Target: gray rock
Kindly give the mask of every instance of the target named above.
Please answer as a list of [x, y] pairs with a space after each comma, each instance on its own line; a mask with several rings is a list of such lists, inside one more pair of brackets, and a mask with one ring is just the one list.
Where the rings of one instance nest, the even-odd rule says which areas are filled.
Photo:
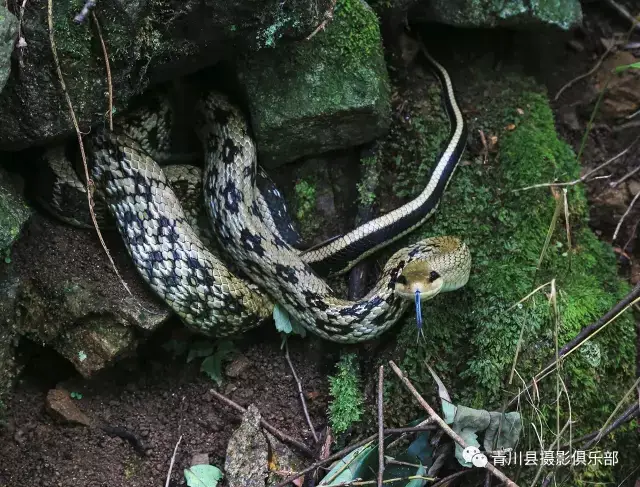
[[0, 168], [0, 255], [3, 261], [9, 248], [18, 237], [24, 225], [31, 215], [31, 211], [24, 200], [15, 181], [10, 179], [10, 175]]
[[255, 405], [251, 404], [244, 415], [241, 424], [233, 434], [227, 446], [225, 465], [225, 474], [230, 487], [264, 487], [268, 472], [268, 445], [266, 437], [260, 428], [261, 416]]
[[49, 345], [70, 361], [83, 376], [88, 377], [122, 357], [133, 352], [143, 337], [163, 323], [171, 314], [169, 309], [152, 294], [135, 270], [117, 234], [105, 233], [106, 242], [121, 274], [134, 296], [129, 295], [115, 275], [93, 230], [81, 230], [56, 223], [36, 214], [22, 237], [12, 248], [11, 261], [0, 275], [0, 286], [10, 291], [0, 295], [0, 333], [10, 331], [13, 335], [26, 337], [38, 343]]
[[[167, 0], [101, 0], [95, 8], [109, 55], [116, 112], [123, 111], [133, 96], [141, 92], [150, 83], [172, 79], [244, 52], [273, 46], [282, 38], [298, 39], [308, 35], [320, 21], [330, 1], [308, 2], [304, 0], [232, 0], [225, 2], [213, 0], [188, 0], [180, 3]], [[0, 97], [0, 149], [17, 150], [33, 145], [44, 144], [72, 133], [72, 126], [54, 66], [48, 35], [47, 9], [36, 3], [27, 2], [22, 27], [22, 32], [28, 47], [18, 52], [21, 68], [13, 71]], [[80, 5], [76, 1], [60, 0], [53, 3], [53, 22], [57, 51], [66, 85], [82, 129], [103, 121], [107, 106], [107, 86], [104, 57], [91, 18], [79, 25], [73, 21]]]
[[14, 15], [9, 12], [4, 6], [0, 6], [0, 92], [1, 92], [8, 78], [11, 71], [11, 57], [16, 39], [18, 30], [18, 22]]
[[247, 96], [254, 134], [256, 138], [260, 162], [267, 167], [274, 167], [310, 155], [360, 145], [385, 134], [390, 122], [389, 86], [377, 17], [364, 1], [358, 0], [350, 3], [351, 8], [336, 8], [334, 19], [325, 30], [317, 33], [311, 40], [260, 51], [247, 57], [238, 64], [241, 80]]
[[579, 0], [517, 0], [506, 2], [502, 0], [432, 0], [428, 1], [420, 0], [415, 2], [411, 12], [412, 18], [439, 22], [459, 27], [485, 27], [507, 26], [513, 28], [528, 28], [532, 26], [550, 26], [568, 30], [580, 24], [582, 20], [582, 12]]

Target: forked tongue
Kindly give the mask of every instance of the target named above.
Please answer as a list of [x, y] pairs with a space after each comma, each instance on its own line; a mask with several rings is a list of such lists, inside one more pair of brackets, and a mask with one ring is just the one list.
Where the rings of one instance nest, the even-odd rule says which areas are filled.
[[422, 328], [422, 323], [421, 302], [420, 298], [421, 294], [419, 290], [416, 290], [415, 293], [416, 318], [417, 322], [417, 326], [420, 331]]

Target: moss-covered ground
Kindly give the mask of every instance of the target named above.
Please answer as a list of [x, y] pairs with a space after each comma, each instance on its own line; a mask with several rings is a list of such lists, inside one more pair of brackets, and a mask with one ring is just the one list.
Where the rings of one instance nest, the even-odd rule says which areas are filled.
[[[437, 405], [435, 385], [425, 365], [432, 366], [448, 388], [455, 403], [482, 409], [498, 410], [554, 356], [556, 331], [560, 347], [572, 339], [581, 329], [600, 317], [630, 289], [617, 275], [616, 260], [611, 248], [598, 240], [587, 224], [587, 201], [582, 186], [567, 187], [570, 230], [570, 245], [563, 212], [556, 214], [557, 205], [564, 206], [562, 190], [546, 187], [527, 190], [520, 189], [538, 183], [576, 180], [580, 170], [573, 150], [557, 136], [547, 95], [533, 80], [519, 75], [474, 73], [474, 91], [485, 94], [465, 104], [472, 135], [481, 129], [492, 149], [486, 155], [477, 149], [466, 152], [435, 216], [419, 231], [393, 246], [379, 260], [383, 263], [391, 253], [410, 242], [434, 235], [458, 235], [470, 246], [473, 258], [472, 275], [466, 287], [454, 293], [444, 294], [423, 306], [425, 340], [418, 340], [414, 316], [410, 315], [402, 326], [393, 357], [420, 390]], [[520, 402], [525, 430], [521, 445], [522, 450], [536, 449], [540, 444], [530, 424], [542, 431], [547, 447], [556, 432], [556, 414], [559, 409], [561, 426], [565, 424], [571, 411], [573, 439], [602, 426], [633, 382], [635, 370], [635, 332], [631, 315], [625, 314], [565, 360], [557, 383], [555, 373], [537, 383], [535, 398], [524, 395]], [[380, 198], [385, 211], [415, 196], [423, 188], [438, 151], [448, 135], [448, 125], [440, 104], [436, 81], [424, 83], [418, 92], [404, 92], [408, 104], [393, 124], [389, 137], [382, 143], [381, 159], [387, 174], [393, 174]], [[388, 379], [385, 395], [390, 420], [403, 425], [423, 414], [396, 380]], [[605, 480], [612, 474], [611, 467], [578, 471], [575, 482]], [[551, 284], [520, 305], [512, 307], [537, 287], [554, 280], [559, 321], [553, 319], [553, 308], [550, 304]], [[511, 383], [509, 379], [521, 331], [522, 341]], [[556, 387], [566, 388], [556, 409]], [[538, 266], [550, 226], [552, 230], [547, 248]], [[602, 442], [599, 447], [620, 450]], [[569, 441], [568, 430], [562, 442]]]

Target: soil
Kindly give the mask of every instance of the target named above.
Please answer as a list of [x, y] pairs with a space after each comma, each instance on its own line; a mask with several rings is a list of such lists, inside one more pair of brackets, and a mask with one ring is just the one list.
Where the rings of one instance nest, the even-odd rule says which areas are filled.
[[[193, 454], [208, 453], [211, 463], [223, 467], [227, 442], [239, 420], [237, 413], [217, 402], [208, 391], [216, 385], [199, 371], [199, 362], [185, 363], [184, 357], [173, 358], [161, 345], [174, 340], [179, 329], [168, 324], [141, 349], [137, 358], [127, 360], [89, 380], [82, 380], [65, 361], [52, 352], [29, 343], [26, 347], [31, 359], [7, 406], [5, 428], [0, 429], [0, 486], [14, 487], [19, 485], [88, 487], [164, 485], [174, 447], [179, 437], [183, 436], [173, 469], [171, 485], [184, 485], [183, 474]], [[603, 9], [604, 2], [585, 2], [585, 26], [576, 33], [545, 35], [447, 30], [439, 42], [454, 49], [499, 49], [499, 45], [507, 45], [501, 57], [525, 60], [523, 69], [543, 81], [552, 97], [569, 80], [589, 70], [605, 50], [601, 38], [610, 38], [613, 32], [626, 32], [629, 24], [614, 11]], [[220, 391], [241, 405], [256, 404], [265, 419], [288, 434], [312, 445], [311, 435], [301, 409], [295, 382], [280, 349], [280, 339], [274, 330], [262, 328], [236, 345], [241, 350], [228, 368], [243, 370], [226, 377]], [[328, 396], [327, 375], [332, 372], [337, 348], [318, 339], [292, 340], [290, 353], [308, 398], [311, 419], [318, 430], [325, 425]], [[586, 184], [592, 205], [591, 225], [606, 242], [611, 242], [614, 228], [633, 195], [626, 187], [616, 193], [615, 205], [607, 195], [609, 181], [625, 176], [638, 160], [637, 151], [610, 167], [611, 178]], [[141, 439], [147, 451], [141, 456], [128, 441], [108, 435], [100, 429], [66, 425], [53, 420], [44, 409], [46, 392], [57, 385], [82, 395], [76, 405], [91, 418], [126, 429]], [[554, 105], [559, 132], [577, 151], [597, 93], [596, 78], [588, 77], [567, 90]], [[639, 132], [634, 127], [619, 129], [619, 120], [613, 114], [597, 122], [587, 141], [584, 153], [585, 169], [599, 164], [623, 150]], [[79, 251], [101, 256], [101, 247], [86, 232], [64, 229], [65, 255], [46, 256], [47, 266], [25, 265], [54, 279], [69, 272], [68, 266], [51, 267], [62, 256], [71, 264]], [[640, 246], [635, 242], [636, 224], [640, 217], [640, 205], [626, 217], [618, 241], [623, 273], [635, 282], [634, 263], [640, 256]], [[41, 232], [43, 239], [31, 239], [35, 244], [16, 253], [16, 261], [32, 263], [50, 247], [45, 239], [62, 239], [62, 231], [48, 221], [35, 219], [28, 232]], [[136, 277], [116, 239], [108, 242], [128, 282], [136, 282]], [[465, 104], [474, 105], [468, 96], [485, 96], [464, 87]], [[108, 286], [114, 290], [120, 286], [115, 276]], [[106, 260], [95, 265], [109, 265]]]

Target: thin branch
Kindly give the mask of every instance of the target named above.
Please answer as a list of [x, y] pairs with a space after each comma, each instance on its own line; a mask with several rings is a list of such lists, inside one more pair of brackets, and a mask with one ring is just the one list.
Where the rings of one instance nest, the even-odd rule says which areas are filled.
[[587, 450], [602, 438], [605, 437], [618, 428], [636, 417], [640, 414], [640, 408], [637, 402], [634, 402], [619, 416], [604, 429], [592, 433], [588, 436], [591, 438], [581, 438], [582, 441], [586, 440], [587, 442], [583, 445], [582, 450]]
[[[263, 419], [261, 419], [260, 422], [262, 427], [269, 432], [282, 441], [295, 447], [306, 456], [310, 458], [314, 458], [314, 452], [301, 442], [287, 435], [274, 427]], [[210, 392], [215, 398], [244, 415], [246, 413], [246, 409], [241, 406], [230, 399], [224, 396], [211, 388]]]
[[[284, 487], [295, 480], [316, 469], [334, 461], [341, 459], [349, 453], [373, 441], [378, 437], [378, 432], [364, 439], [349, 446], [334, 454], [329, 456], [325, 459], [316, 462], [303, 470], [291, 476], [274, 486], [275, 487]], [[384, 435], [397, 434], [401, 434], [424, 431], [430, 431], [436, 428], [433, 424], [426, 426], [421, 426], [402, 428], [389, 428], [384, 430]]]
[[165, 487], [169, 487], [170, 483], [170, 479], [175, 460], [178, 449], [179, 446], [182, 440], [183, 436], [181, 435], [178, 440], [175, 446], [172, 457], [171, 458], [169, 470], [166, 478]]
[[[400, 477], [384, 480], [381, 484], [386, 484], [399, 482], [404, 481], [419, 480], [432, 481], [435, 479], [432, 477], [428, 477], [420, 475], [412, 475], [414, 476]], [[331, 487], [338, 487], [361, 486], [374, 485], [378, 482], [374, 480], [365, 481], [359, 480], [353, 480], [336, 484], [332, 484]]]
[[290, 357], [289, 352], [288, 343], [285, 339], [285, 357], [288, 363], [292, 373], [295, 381], [297, 385], [299, 396], [302, 406], [305, 418], [309, 426], [315, 442], [316, 443], [318, 442], [318, 438], [314, 427], [309, 415], [301, 383], [299, 379]]
[[[597, 321], [583, 328], [576, 337], [561, 348], [558, 355], [561, 360], [569, 354], [584, 342], [600, 331], [604, 327], [614, 320], [621, 314], [638, 301], [640, 301], [640, 283], [638, 283], [629, 294], [622, 299]], [[541, 370], [524, 389], [520, 391], [512, 398], [507, 407], [511, 406], [517, 402], [520, 395], [529, 390], [534, 382], [539, 380], [548, 373], [553, 370], [557, 363], [555, 358]]]
[[379, 366], [378, 393], [378, 442], [379, 464], [377, 482], [377, 486], [380, 487], [383, 485], [383, 474], [385, 469], [384, 458], [384, 436], [383, 397], [384, 367], [385, 366]]
[[[640, 140], [640, 134], [622, 151], [590, 171], [586, 173], [578, 179], [569, 182], [557, 183], [545, 183], [537, 184], [526, 187], [513, 190], [515, 192], [544, 187], [560, 187], [573, 186], [580, 183], [586, 182], [589, 177], [615, 161], [629, 152], [634, 145]], [[593, 180], [607, 178], [611, 176], [602, 176], [593, 179]]]
[[[625, 394], [616, 406], [614, 410], [607, 419], [604, 424], [601, 428], [597, 436], [594, 440], [594, 442], [598, 442], [602, 438], [604, 431], [609, 425], [609, 423], [619, 409], [622, 405], [633, 393], [638, 391], [638, 387], [640, 384], [640, 376], [633, 385]], [[633, 406], [637, 406], [639, 401], [634, 401]]]
[[616, 240], [619, 231], [625, 218], [626, 218], [633, 208], [637, 200], [640, 196], [640, 191], [638, 191], [638, 192], [634, 197], [619, 221], [614, 232], [612, 240]]
[[564, 213], [565, 219], [565, 227], [567, 236], [568, 254], [568, 258], [571, 259], [572, 244], [570, 226], [570, 215], [568, 201], [567, 189], [563, 188]]
[[616, 181], [609, 183], [611, 188], [614, 188], [628, 179], [639, 171], [640, 171], [640, 166], [635, 168]]
[[93, 21], [94, 21], [101, 44], [105, 61], [106, 72], [107, 76], [108, 90], [108, 110], [109, 130], [113, 132], [113, 94], [112, 79], [110, 67], [110, 63], [107, 49], [102, 34], [101, 27], [95, 12], [91, 12]]
[[128, 286], [122, 278], [108, 249], [99, 228], [94, 210], [93, 192], [95, 187], [93, 181], [89, 175], [87, 160], [81, 133], [70, 96], [67, 90], [57, 53], [54, 35], [53, 20], [53, 0], [48, 0], [48, 19], [49, 37], [50, 45], [58, 77], [69, 111], [70, 116], [77, 136], [87, 184], [87, 197], [91, 218], [102, 246], [115, 272], [121, 283], [129, 295], [134, 297]]
[[[420, 404], [451, 439], [463, 448], [467, 448], [468, 446], [464, 440], [455, 432], [448, 425], [431, 407], [427, 402], [418, 392], [414, 387], [408, 378], [404, 376], [402, 372], [392, 360], [388, 363], [406, 387]], [[491, 463], [487, 462], [484, 467], [500, 480], [508, 487], [518, 487], [516, 483], [499, 470]]]
[[558, 101], [559, 98], [564, 91], [572, 86], [579, 81], [590, 76], [597, 71], [608, 55], [615, 46], [616, 44], [613, 39], [608, 46], [606, 50], [591, 69], [587, 72], [574, 78], [561, 87], [554, 97], [554, 101]]

